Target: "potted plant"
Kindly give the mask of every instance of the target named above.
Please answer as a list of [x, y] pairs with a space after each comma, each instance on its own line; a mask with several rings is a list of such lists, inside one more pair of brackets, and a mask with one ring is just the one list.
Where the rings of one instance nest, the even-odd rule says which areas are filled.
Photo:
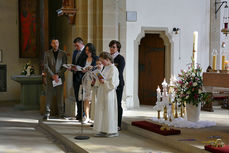
[[203, 84], [202, 74], [202, 70], [199, 64], [198, 63], [196, 67], [195, 68], [194, 61], [192, 58], [192, 64], [189, 65], [187, 71], [183, 70], [181, 70], [181, 74], [178, 75], [178, 81], [176, 82], [175, 93], [175, 100], [179, 103], [185, 107], [186, 107], [187, 119], [189, 121], [195, 122], [199, 121], [200, 112], [201, 106], [201, 102], [203, 102], [206, 97], [206, 93], [202, 90]]

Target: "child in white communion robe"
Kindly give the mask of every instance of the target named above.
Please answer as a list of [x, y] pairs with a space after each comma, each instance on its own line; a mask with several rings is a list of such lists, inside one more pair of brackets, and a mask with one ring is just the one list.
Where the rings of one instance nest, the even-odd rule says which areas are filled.
[[97, 101], [95, 105], [95, 111], [94, 128], [98, 133], [94, 136], [99, 137], [113, 137], [118, 136], [118, 130], [117, 125], [118, 120], [117, 103], [116, 89], [119, 84], [119, 74], [118, 70], [113, 63], [113, 59], [110, 53], [106, 52], [102, 52], [99, 57], [100, 60], [105, 67], [104, 68], [102, 72], [103, 77], [105, 78], [103, 79], [99, 77], [99, 85], [97, 95]]
[[[92, 83], [92, 101], [90, 107], [91, 105], [90, 112], [90, 116], [92, 120], [94, 120], [95, 112], [95, 105], [97, 102], [97, 95], [99, 83], [98, 77], [95, 77]], [[96, 68], [98, 68], [94, 71], [99, 71], [101, 73], [103, 69], [103, 65], [101, 61], [100, 62], [99, 57], [96, 61]]]

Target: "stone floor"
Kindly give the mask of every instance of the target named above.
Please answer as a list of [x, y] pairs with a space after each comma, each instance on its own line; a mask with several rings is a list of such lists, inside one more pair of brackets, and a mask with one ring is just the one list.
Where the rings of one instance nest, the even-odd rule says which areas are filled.
[[[140, 108], [132, 110], [124, 111], [123, 125], [123, 129], [120, 133], [120, 137], [110, 138], [98, 138], [94, 137], [95, 133], [89, 125], [86, 126], [84, 132], [86, 135], [90, 136], [90, 140], [78, 140], [74, 139], [75, 136], [80, 135], [80, 122], [75, 121], [52, 119], [47, 122], [39, 121], [41, 117], [37, 111], [17, 111], [10, 107], [0, 107], [0, 153], [24, 153], [22, 152], [31, 153], [49, 153], [56, 152], [54, 153], [65, 152], [90, 152], [101, 153], [105, 152], [114, 153], [125, 153], [129, 152], [140, 153], [176, 153], [180, 152], [184, 153], [205, 152], [203, 149], [205, 141], [213, 140], [209, 137], [217, 138], [215, 137], [221, 137], [226, 144], [229, 144], [229, 111], [218, 108], [220, 107], [215, 107], [213, 112], [201, 112], [201, 120], [208, 120], [217, 122], [215, 127], [199, 129], [193, 129], [181, 128], [181, 135], [173, 136], [168, 136], [166, 137], [134, 127], [130, 125], [131, 121], [144, 120], [150, 120], [153, 116], [156, 117], [156, 112], [152, 111], [152, 107], [148, 106], [141, 106]], [[181, 151], [182, 149], [187, 151]]]
[[207, 141], [214, 140], [217, 138], [222, 138], [225, 143], [229, 145], [229, 121], [229, 110], [224, 110], [218, 107], [214, 107], [215, 112], [206, 112], [202, 111], [200, 116], [201, 120], [207, 120], [216, 122], [216, 126], [214, 127], [198, 129], [181, 128], [181, 135], [169, 136], [166, 137], [131, 126], [131, 121], [144, 120], [150, 120], [153, 116], [156, 117], [157, 113], [153, 111], [152, 106], [141, 106], [140, 108], [132, 110], [124, 111], [123, 124], [124, 129], [120, 132], [120, 136], [115, 138], [94, 138], [94, 132], [91, 128], [87, 126], [84, 131], [85, 135], [91, 136], [89, 140], [80, 141], [74, 139], [74, 136], [79, 135], [80, 130], [79, 123], [71, 121], [65, 121], [51, 120], [47, 122], [41, 122], [41, 124], [47, 125], [46, 128], [52, 131], [57, 131], [54, 135], [61, 136], [61, 139], [65, 139], [67, 143], [71, 143], [68, 145], [75, 145], [77, 150], [77, 148], [83, 149], [80, 151], [91, 152], [150, 152], [174, 152], [193, 153], [198, 152], [205, 153], [204, 146]]
[[55, 153], [60, 153], [65, 152], [53, 142], [53, 140], [44, 135], [38, 127], [38, 121], [41, 117], [37, 111], [18, 111], [13, 109], [13, 107], [0, 107], [0, 153]]

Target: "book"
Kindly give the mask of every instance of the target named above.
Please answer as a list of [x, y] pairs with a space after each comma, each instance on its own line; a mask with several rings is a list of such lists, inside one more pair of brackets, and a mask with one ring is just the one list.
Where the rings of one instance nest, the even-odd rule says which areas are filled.
[[63, 68], [64, 67], [68, 69], [71, 68], [73, 64], [63, 64]]
[[100, 70], [97, 69], [93, 71], [94, 75], [99, 79], [104, 79], [105, 81], [105, 78], [103, 74], [102, 74]]
[[55, 87], [61, 85], [62, 85], [62, 81], [60, 77], [58, 80], [59, 80], [57, 83], [54, 79], [52, 82], [54, 88]]
[[78, 65], [70, 64], [63, 64], [63, 68], [64, 67], [68, 69], [73, 68], [74, 67], [77, 71], [81, 71], [88, 70], [86, 71], [93, 69], [93, 67], [91, 66], [86, 67], [82, 67]]

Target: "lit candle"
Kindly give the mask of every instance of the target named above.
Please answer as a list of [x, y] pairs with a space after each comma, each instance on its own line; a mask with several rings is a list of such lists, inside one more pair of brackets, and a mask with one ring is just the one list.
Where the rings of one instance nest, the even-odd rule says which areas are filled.
[[193, 63], [195, 66], [196, 68], [197, 58], [197, 53], [198, 39], [198, 32], [196, 31], [194, 31], [193, 36], [193, 57], [194, 63]]
[[222, 55], [222, 70], [225, 70], [225, 55]]
[[213, 70], [216, 70], [216, 55], [213, 55], [213, 65], [212, 63]]

